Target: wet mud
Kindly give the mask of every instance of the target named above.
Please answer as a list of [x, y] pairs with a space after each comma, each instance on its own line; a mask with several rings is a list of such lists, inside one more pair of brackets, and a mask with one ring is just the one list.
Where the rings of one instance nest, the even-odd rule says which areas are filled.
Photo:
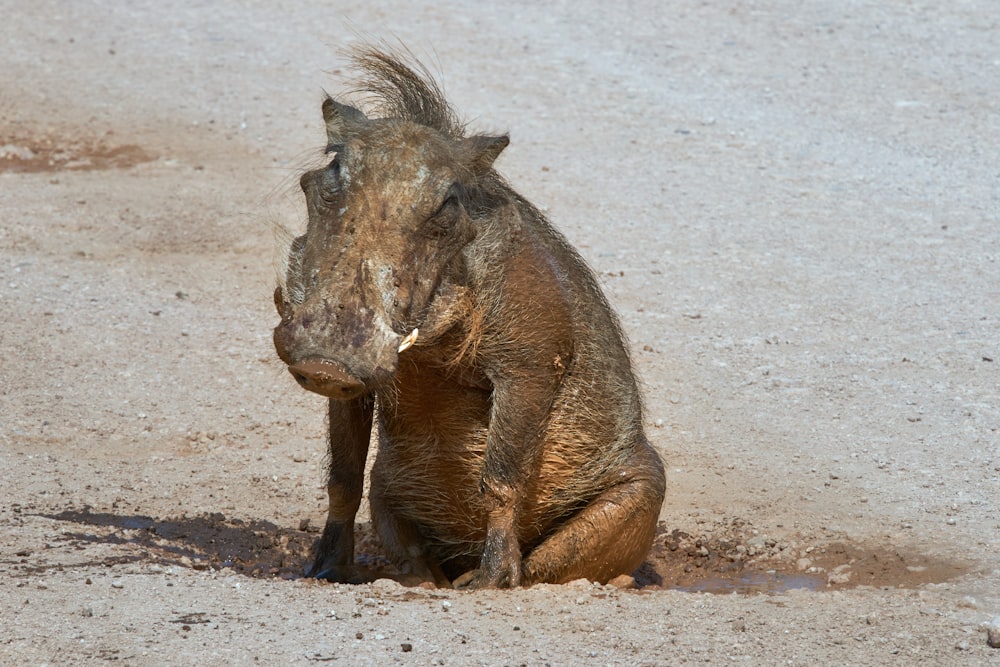
[[155, 160], [156, 156], [137, 145], [116, 143], [112, 134], [93, 139], [71, 138], [64, 136], [14, 134], [0, 136], [0, 172], [38, 173], [43, 172], [99, 170], [133, 167], [138, 164]]

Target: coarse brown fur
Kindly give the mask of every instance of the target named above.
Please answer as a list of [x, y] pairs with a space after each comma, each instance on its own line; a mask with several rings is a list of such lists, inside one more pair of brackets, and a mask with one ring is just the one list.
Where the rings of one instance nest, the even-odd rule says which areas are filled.
[[402, 571], [416, 578], [472, 586], [506, 586], [587, 578], [602, 582], [638, 567], [650, 546], [664, 491], [663, 465], [643, 434], [641, 402], [621, 328], [593, 275], [578, 254], [537, 209], [511, 189], [491, 166], [508, 142], [507, 136], [468, 135], [434, 82], [389, 53], [365, 47], [354, 54], [363, 90], [374, 97], [373, 120], [354, 107], [327, 98], [323, 106], [331, 165], [302, 176], [310, 216], [306, 234], [295, 239], [274, 301], [283, 319], [273, 334], [277, 351], [302, 386], [330, 397], [330, 512], [311, 575], [348, 582], [360, 576], [353, 560], [353, 521], [361, 499], [363, 469], [371, 425], [377, 420], [379, 447], [371, 481], [372, 521], [385, 549]]

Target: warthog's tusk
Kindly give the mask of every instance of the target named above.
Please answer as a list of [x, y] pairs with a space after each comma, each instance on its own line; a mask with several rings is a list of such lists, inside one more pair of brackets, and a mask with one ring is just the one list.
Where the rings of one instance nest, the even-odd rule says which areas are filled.
[[418, 337], [419, 330], [415, 327], [401, 342], [398, 349], [398, 353], [401, 353], [408, 349], [415, 344]]

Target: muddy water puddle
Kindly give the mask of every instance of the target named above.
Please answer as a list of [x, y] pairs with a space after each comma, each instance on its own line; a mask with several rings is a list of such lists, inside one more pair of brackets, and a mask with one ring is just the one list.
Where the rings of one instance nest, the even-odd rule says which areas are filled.
[[636, 574], [638, 585], [691, 592], [758, 594], [775, 594], [792, 590], [825, 591], [858, 587], [913, 588], [926, 584], [948, 581], [969, 572], [969, 565], [929, 556], [909, 549], [873, 546], [845, 540], [819, 543], [802, 536], [773, 539], [761, 535], [744, 521], [724, 520], [717, 523], [703, 534], [693, 535], [678, 530], [668, 531], [662, 524], [648, 559]]
[[782, 593], [798, 589], [813, 591], [823, 590], [827, 585], [826, 578], [819, 574], [780, 574], [775, 571], [766, 572], [749, 572], [737, 578], [709, 577], [688, 585], [676, 586], [672, 589], [687, 592], [703, 592], [719, 594], [737, 593], [742, 594], [775, 593]]

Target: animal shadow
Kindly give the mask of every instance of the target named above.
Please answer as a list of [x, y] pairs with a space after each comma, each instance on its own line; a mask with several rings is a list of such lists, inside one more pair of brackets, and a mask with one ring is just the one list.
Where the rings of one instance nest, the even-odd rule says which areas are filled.
[[62, 530], [58, 539], [84, 551], [96, 545], [111, 546], [112, 550], [100, 549], [101, 558], [79, 565], [96, 564], [112, 565], [127, 562], [145, 562], [203, 570], [229, 568], [238, 573], [253, 577], [279, 577], [291, 579], [302, 576], [315, 536], [307, 531], [287, 528], [259, 519], [248, 521], [235, 518], [229, 519], [220, 513], [164, 518], [156, 518], [144, 515], [93, 511], [86, 507], [81, 510], [67, 510], [38, 516], [79, 526], [79, 530]]

